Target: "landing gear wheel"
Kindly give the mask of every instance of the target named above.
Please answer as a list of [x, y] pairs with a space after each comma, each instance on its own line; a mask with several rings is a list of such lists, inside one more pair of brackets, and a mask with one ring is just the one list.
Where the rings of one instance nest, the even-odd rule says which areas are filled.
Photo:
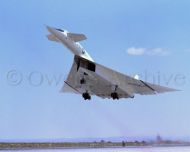
[[82, 95], [85, 101], [86, 100], [91, 100], [91, 98], [90, 94], [86, 92], [87, 93], [83, 93]]
[[111, 96], [113, 100], [116, 100], [117, 99], [118, 101], [119, 97], [118, 93], [114, 92], [115, 93], [111, 93]]

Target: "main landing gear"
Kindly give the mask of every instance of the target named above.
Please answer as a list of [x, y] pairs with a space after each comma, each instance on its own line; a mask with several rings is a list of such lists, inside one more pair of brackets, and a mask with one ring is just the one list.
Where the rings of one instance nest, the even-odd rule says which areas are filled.
[[119, 85], [115, 85], [114, 92], [111, 93], [111, 96], [113, 100], [117, 100], [115, 99], [119, 100], [119, 96], [117, 92], [118, 86]]
[[89, 93], [87, 92], [83, 93], [82, 95], [85, 101], [86, 100], [91, 100], [91, 97]]
[[112, 95], [111, 96], [113, 100], [117, 100], [115, 99], [119, 100], [119, 96], [118, 93], [114, 92], [110, 94]]

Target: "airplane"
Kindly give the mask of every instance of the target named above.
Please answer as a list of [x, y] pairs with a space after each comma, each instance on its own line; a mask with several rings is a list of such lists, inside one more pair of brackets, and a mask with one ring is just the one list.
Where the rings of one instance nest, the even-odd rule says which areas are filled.
[[138, 76], [132, 77], [123, 74], [113, 70], [95, 62], [92, 58], [84, 48], [79, 42], [88, 39], [84, 34], [72, 33], [66, 30], [47, 26], [48, 33], [47, 37], [50, 41], [54, 41], [60, 43], [61, 43], [73, 53], [74, 59], [70, 72], [67, 78], [64, 82], [64, 84], [60, 92], [67, 93], [71, 93], [80, 94], [86, 100], [91, 100], [91, 96], [95, 95], [101, 98], [105, 99], [109, 99], [118, 100], [124, 98], [134, 98], [135, 94], [146, 95], [154, 95], [158, 93], [161, 93], [173, 91], [178, 91], [175, 89], [164, 87], [159, 85], [153, 84], [140, 80]]

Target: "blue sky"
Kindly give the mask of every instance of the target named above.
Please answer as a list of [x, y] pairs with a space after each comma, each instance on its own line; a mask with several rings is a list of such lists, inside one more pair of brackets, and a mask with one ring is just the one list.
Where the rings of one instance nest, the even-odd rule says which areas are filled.
[[[0, 100], [0, 140], [26, 140], [56, 139], [73, 138], [71, 139], [90, 138], [127, 137], [133, 138], [136, 137], [153, 137], [159, 134], [166, 138], [171, 138], [190, 139], [190, 112], [189, 91], [190, 75], [189, 68], [190, 64], [189, 60], [190, 54], [190, 14], [189, 10], [190, 6], [190, 2], [187, 0], [180, 1], [164, 0], [153, 1], [149, 0], [103, 0], [90, 1], [82, 0], [75, 1], [71, 0], [46, 0], [37, 1], [11, 0], [11, 1], [0, 1], [0, 86], [1, 95]], [[71, 66], [73, 58], [72, 54], [62, 45], [48, 41], [45, 37], [48, 33], [44, 25], [48, 25], [66, 29], [71, 32], [83, 33], [89, 38], [81, 43], [93, 58], [97, 62], [129, 75], [139, 74], [143, 80], [156, 83], [182, 90], [179, 92], [169, 93], [156, 96], [136, 96], [134, 100], [126, 99], [115, 102], [94, 97], [91, 102], [84, 102], [81, 96], [69, 94], [62, 94], [58, 92], [62, 86]]]

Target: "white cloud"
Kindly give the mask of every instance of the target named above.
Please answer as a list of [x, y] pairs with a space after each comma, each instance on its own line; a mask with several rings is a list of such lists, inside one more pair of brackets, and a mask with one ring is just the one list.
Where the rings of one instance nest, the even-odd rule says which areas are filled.
[[132, 47], [127, 49], [127, 53], [131, 55], [143, 55], [144, 54], [146, 49], [144, 48], [138, 48]]
[[145, 48], [138, 48], [132, 47], [127, 49], [127, 53], [131, 55], [140, 55], [138, 56], [142, 55], [155, 56], [166, 56], [170, 54], [171, 53], [162, 48], [155, 48], [151, 49]]

